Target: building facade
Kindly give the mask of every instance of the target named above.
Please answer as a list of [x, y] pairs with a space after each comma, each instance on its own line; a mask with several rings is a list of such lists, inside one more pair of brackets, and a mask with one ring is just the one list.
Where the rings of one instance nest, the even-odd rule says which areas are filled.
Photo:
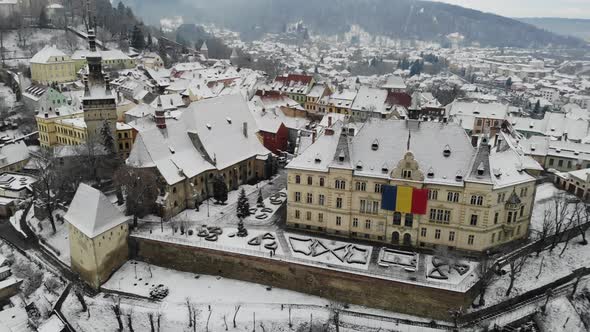
[[[515, 169], [513, 162], [529, 158], [506, 146], [493, 151], [485, 140], [476, 149], [472, 147], [462, 128], [456, 125], [397, 121], [368, 122], [353, 138], [340, 126], [334, 126], [334, 133], [329, 132], [288, 165], [288, 200], [287, 223], [288, 227], [397, 245], [424, 247], [443, 246], [469, 251], [481, 252], [515, 240], [527, 237], [535, 191], [535, 179], [523, 169]], [[411, 202], [420, 195], [426, 196], [425, 209], [417, 213], [400, 203], [400, 199]], [[392, 209], [384, 192], [386, 188], [396, 188], [398, 199], [397, 208]], [[406, 149], [405, 138], [412, 144], [413, 150]]]
[[46, 46], [34, 56], [30, 59], [31, 77], [33, 81], [41, 84], [45, 84], [71, 82], [76, 80], [75, 62], [67, 55], [63, 52], [52, 46]]
[[108, 280], [113, 272], [128, 260], [128, 250], [127, 239], [129, 231], [128, 226], [128, 218], [110, 202], [108, 198], [101, 192], [85, 184], [81, 184], [78, 189], [69, 209], [64, 218], [68, 222], [71, 262], [72, 270], [79, 274], [82, 279], [95, 289], [99, 288], [101, 284]]

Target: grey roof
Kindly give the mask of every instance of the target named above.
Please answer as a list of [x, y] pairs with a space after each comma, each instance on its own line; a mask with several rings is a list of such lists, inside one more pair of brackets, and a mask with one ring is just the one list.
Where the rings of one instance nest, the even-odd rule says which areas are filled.
[[124, 223], [129, 219], [110, 202], [106, 196], [102, 192], [83, 183], [78, 188], [64, 219], [83, 233], [90, 238], [94, 238], [99, 235]]
[[[243, 160], [260, 155], [267, 155], [271, 153], [261, 144], [256, 135], [257, 127], [245, 100], [239, 95], [231, 95], [199, 101], [193, 104], [183, 112], [179, 119], [166, 119], [167, 129], [159, 129], [152, 120], [147, 119], [136, 125], [138, 134], [127, 162], [132, 167], [156, 167], [168, 184], [175, 184], [187, 178], [191, 178], [205, 171], [215, 169], [222, 170]], [[243, 133], [243, 123], [247, 123], [247, 137]]]

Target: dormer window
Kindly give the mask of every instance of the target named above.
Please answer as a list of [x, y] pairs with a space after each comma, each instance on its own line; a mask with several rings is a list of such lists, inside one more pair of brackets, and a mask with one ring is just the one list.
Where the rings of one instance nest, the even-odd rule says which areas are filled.
[[479, 176], [483, 176], [485, 171], [485, 168], [483, 163], [484, 162], [480, 163], [477, 169], [477, 175]]
[[212, 128], [211, 124], [207, 123], [206, 126], [208, 130], [211, 130]]
[[462, 181], [463, 181], [463, 176], [460, 172], [456, 174], [455, 180], [459, 182]]
[[321, 163], [321, 156], [318, 154], [316, 154], [314, 161], [316, 164], [317, 164]]
[[495, 169], [494, 171], [494, 175], [496, 178], [500, 178], [502, 174], [502, 173], [501, 169]]
[[377, 139], [376, 138], [373, 142], [371, 147], [373, 151], [377, 151], [379, 147], [379, 143]]
[[402, 172], [402, 177], [405, 179], [410, 179], [412, 176], [412, 170], [404, 169]]
[[556, 153], [560, 153], [561, 151], [561, 149], [557, 148], [556, 151]]
[[387, 164], [383, 164], [382, 167], [381, 171], [382, 171], [383, 174], [387, 174], [389, 171]]
[[451, 149], [449, 145], [447, 144], [444, 148], [443, 152], [443, 156], [445, 157], [449, 157], [451, 154]]
[[362, 171], [363, 169], [363, 165], [361, 161], [359, 161], [356, 166], [356, 170]]
[[343, 152], [341, 152], [338, 157], [339, 162], [344, 162], [345, 156]]
[[435, 173], [434, 174], [434, 170], [431, 168], [430, 167], [427, 173], [427, 177], [429, 178], [433, 178]]
[[226, 121], [227, 121], [229, 125], [230, 123], [231, 125], [232, 121], [230, 117], [226, 117]]

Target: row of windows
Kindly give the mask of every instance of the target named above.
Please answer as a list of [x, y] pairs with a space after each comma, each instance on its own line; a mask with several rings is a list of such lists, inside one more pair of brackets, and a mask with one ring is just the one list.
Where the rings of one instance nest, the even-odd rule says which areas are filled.
[[380, 202], [378, 201], [374, 201], [362, 199], [360, 201], [360, 210], [359, 208], [360, 213], [374, 214], [378, 214], [379, 212], [379, 206]]
[[[455, 241], [455, 235], [456, 235], [455, 231], [449, 231], [448, 237], [448, 241], [452, 242]], [[441, 237], [442, 231], [439, 229], [435, 229], [435, 234], [434, 238], [438, 240], [442, 238]], [[427, 237], [427, 228], [421, 228], [421, 237]]]
[[[318, 195], [318, 200], [317, 204], [321, 206], [325, 205], [325, 195], [321, 194]], [[307, 193], [306, 198], [306, 203], [309, 204], [314, 204], [313, 195], [312, 193]], [[299, 192], [295, 192], [295, 196], [294, 198], [295, 202], [301, 202], [301, 193]], [[337, 198], [337, 202], [340, 199], [340, 203], [342, 199], [340, 198]]]
[[[325, 178], [321, 177], [319, 179], [319, 186], [323, 187], [324, 185], [325, 187]], [[307, 179], [307, 185], [313, 185], [313, 178], [312, 176], [308, 176]], [[296, 175], [295, 178], [295, 183], [297, 184], [301, 184], [301, 177], [300, 175]]]
[[430, 221], [436, 222], [439, 223], [443, 223], [447, 224], [450, 223], [451, 216], [451, 212], [450, 210], [440, 209], [430, 209], [429, 215]]

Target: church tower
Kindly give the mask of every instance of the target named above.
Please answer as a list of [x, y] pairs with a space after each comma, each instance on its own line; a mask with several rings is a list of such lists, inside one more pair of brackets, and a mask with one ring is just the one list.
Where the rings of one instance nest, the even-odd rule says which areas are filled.
[[[117, 120], [116, 103], [116, 97], [111, 88], [109, 75], [103, 72], [102, 63], [102, 54], [97, 49], [96, 39], [90, 7], [90, 0], [87, 1], [88, 10], [88, 31], [89, 53], [86, 58], [87, 62], [87, 75], [84, 76], [84, 92], [83, 103], [84, 119], [86, 124], [88, 137], [96, 136], [102, 144], [101, 130], [106, 122], [110, 128], [112, 139], [116, 142], [116, 124]], [[114, 148], [116, 152], [117, 147], [115, 143]]]

